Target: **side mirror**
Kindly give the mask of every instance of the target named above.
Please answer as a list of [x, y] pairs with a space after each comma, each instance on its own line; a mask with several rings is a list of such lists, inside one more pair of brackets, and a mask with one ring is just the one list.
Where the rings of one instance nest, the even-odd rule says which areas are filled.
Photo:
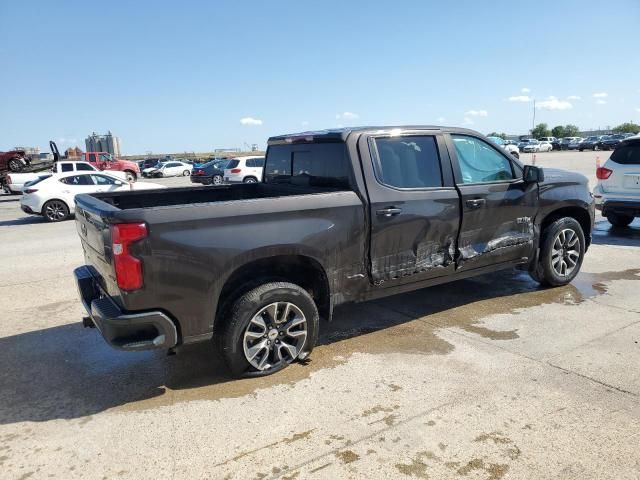
[[115, 183], [117, 186], [121, 186], [124, 185], [124, 182], [120, 181], [121, 180], [116, 180]]
[[542, 168], [530, 165], [525, 165], [524, 167], [523, 178], [524, 182], [529, 183], [538, 183], [544, 181], [544, 173]]

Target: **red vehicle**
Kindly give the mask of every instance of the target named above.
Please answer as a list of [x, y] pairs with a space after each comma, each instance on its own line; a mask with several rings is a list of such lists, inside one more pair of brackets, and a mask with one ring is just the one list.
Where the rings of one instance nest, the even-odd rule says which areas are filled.
[[6, 152], [0, 152], [0, 172], [12, 172], [16, 173], [21, 171], [30, 164], [30, 159], [23, 150], [13, 150]]
[[118, 159], [108, 152], [86, 152], [84, 155], [84, 160], [100, 170], [108, 170], [123, 171], [127, 173], [127, 181], [135, 181], [140, 173], [138, 165], [134, 162]]

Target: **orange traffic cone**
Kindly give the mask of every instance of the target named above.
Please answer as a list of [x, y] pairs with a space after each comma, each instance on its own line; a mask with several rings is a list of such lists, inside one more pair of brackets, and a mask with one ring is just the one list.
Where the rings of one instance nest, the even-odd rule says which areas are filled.
[[601, 167], [600, 161], [600, 157], [598, 156], [596, 156], [596, 167], [597, 169]]

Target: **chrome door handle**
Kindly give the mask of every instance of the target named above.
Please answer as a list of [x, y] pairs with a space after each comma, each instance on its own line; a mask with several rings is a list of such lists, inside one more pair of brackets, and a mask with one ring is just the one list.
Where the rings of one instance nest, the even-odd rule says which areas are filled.
[[478, 208], [482, 206], [486, 203], [486, 199], [469, 199], [471, 200], [466, 200], [466, 205], [470, 208]]
[[401, 213], [402, 209], [394, 207], [386, 207], [388, 208], [381, 209], [376, 211], [376, 214], [379, 216], [389, 217], [397, 215]]

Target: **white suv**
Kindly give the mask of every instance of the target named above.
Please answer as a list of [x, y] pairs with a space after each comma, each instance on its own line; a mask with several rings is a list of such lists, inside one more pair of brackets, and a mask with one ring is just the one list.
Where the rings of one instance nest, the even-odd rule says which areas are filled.
[[265, 156], [247, 156], [245, 157], [236, 157], [231, 159], [225, 167], [224, 172], [224, 181], [228, 183], [254, 183], [262, 181], [263, 170], [265, 162]]
[[620, 227], [628, 226], [636, 217], [640, 217], [640, 134], [623, 140], [602, 167], [598, 168], [596, 172], [598, 182], [593, 191], [597, 209], [602, 211], [602, 215], [606, 217], [612, 225]]

